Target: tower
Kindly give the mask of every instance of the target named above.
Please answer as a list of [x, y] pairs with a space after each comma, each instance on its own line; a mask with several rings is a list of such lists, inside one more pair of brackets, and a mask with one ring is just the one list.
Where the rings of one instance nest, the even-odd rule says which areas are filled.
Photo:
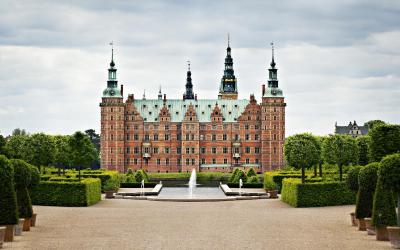
[[191, 75], [190, 65], [190, 61], [186, 61], [188, 62], [188, 67], [186, 83], [185, 88], [186, 88], [185, 92], [183, 96], [183, 100], [184, 100], [194, 99], [193, 87]]
[[[103, 91], [102, 102], [100, 103], [101, 113], [101, 168], [121, 171], [119, 172], [124, 172], [124, 116], [123, 89], [123, 84], [119, 89], [116, 73], [117, 70], [113, 58], [113, 47], [112, 49], [112, 55], [109, 69], [108, 70], [108, 75], [107, 88]], [[113, 43], [109, 44], [113, 46]]]
[[233, 60], [231, 56], [231, 51], [229, 33], [228, 36], [228, 41], [227, 54], [225, 58], [225, 65], [224, 74], [221, 80], [219, 93], [218, 98], [219, 99], [228, 99], [235, 100], [238, 98], [237, 83], [236, 76], [235, 78], [233, 67]]
[[283, 147], [285, 138], [285, 109], [286, 105], [282, 91], [279, 87], [279, 82], [277, 76], [277, 70], [274, 55], [274, 44], [271, 42], [272, 52], [272, 59], [269, 70], [268, 86], [266, 90], [264, 84], [262, 88], [261, 118], [262, 120], [261, 130], [262, 152], [261, 163], [263, 171], [270, 171], [282, 167], [284, 163]]

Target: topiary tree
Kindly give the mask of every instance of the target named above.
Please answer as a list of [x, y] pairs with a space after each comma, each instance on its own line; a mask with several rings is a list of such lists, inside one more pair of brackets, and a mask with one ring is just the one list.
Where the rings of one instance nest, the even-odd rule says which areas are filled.
[[247, 176], [245, 172], [242, 170], [240, 168], [236, 175], [234, 181], [233, 179], [233, 183], [239, 183], [239, 180], [242, 179], [242, 182], [245, 183], [247, 182]]
[[249, 177], [248, 175], [247, 183], [259, 183], [259, 178], [256, 176], [251, 176]]
[[358, 177], [358, 183], [359, 189], [357, 195], [356, 206], [356, 210], [355, 214], [357, 219], [367, 218], [372, 216], [372, 212], [374, 195], [375, 190], [378, 176], [377, 177], [377, 172], [379, 168], [379, 163], [375, 162], [376, 163], [371, 163], [361, 169], [360, 169]]
[[339, 171], [340, 181], [344, 180], [343, 179], [343, 165], [356, 164], [358, 160], [358, 152], [357, 145], [354, 138], [348, 135], [342, 135], [336, 134], [326, 138], [323, 143], [322, 148], [322, 155], [325, 162], [338, 165]]
[[358, 180], [360, 169], [362, 168], [359, 166], [354, 166], [349, 169], [347, 179], [347, 184], [350, 190], [354, 191], [352, 192], [357, 192], [359, 189], [359, 178]]
[[366, 135], [364, 136], [360, 136], [356, 138], [356, 141], [358, 149], [358, 164], [362, 166], [364, 166], [368, 164], [369, 162], [369, 150], [370, 140], [371, 142], [370, 136]]
[[14, 225], [18, 223], [18, 208], [16, 194], [14, 187], [14, 170], [9, 161], [4, 155], [0, 155], [0, 215], [0, 225]]
[[236, 176], [240, 169], [239, 168], [235, 168], [231, 175], [229, 179], [229, 183], [233, 183], [236, 177]]
[[396, 218], [396, 214], [395, 203], [392, 190], [388, 189], [383, 186], [382, 179], [382, 174], [380, 173], [381, 169], [378, 169], [378, 179], [375, 191], [373, 204], [372, 217], [372, 225], [378, 228], [388, 226], [393, 226], [397, 224]]
[[393, 190], [397, 195], [397, 203], [398, 213], [397, 222], [399, 227], [400, 225], [400, 154], [399, 153], [395, 154], [389, 155], [383, 158], [381, 162], [380, 174], [382, 177], [382, 184], [385, 188]]
[[253, 169], [255, 168], [249, 168], [246, 175], [247, 175], [247, 177], [257, 176], [257, 174], [255, 170]]
[[11, 159], [10, 162], [11, 166], [14, 168], [14, 172], [15, 188], [17, 196], [17, 201], [18, 207], [19, 217], [24, 218], [31, 218], [33, 213], [31, 201], [29, 193], [27, 188], [30, 186], [31, 178], [31, 171], [28, 164], [24, 161], [19, 159]]
[[145, 171], [141, 169], [137, 171], [136, 172], [134, 176], [134, 177], [136, 181], [137, 182], [141, 182], [143, 180], [146, 182], [148, 182], [147, 174], [144, 172]]
[[377, 162], [381, 160], [384, 156], [391, 154], [400, 152], [400, 125], [382, 125], [374, 127], [368, 134], [371, 138], [370, 147], [370, 159]]
[[126, 175], [133, 175], [133, 172], [131, 168], [128, 168]]
[[298, 134], [291, 136], [286, 140], [285, 145], [285, 155], [286, 159], [290, 166], [294, 166], [297, 169], [301, 169], [302, 173], [302, 183], [306, 182], [305, 181], [305, 168], [309, 168], [319, 162], [320, 154], [317, 138], [312, 135], [308, 133], [304, 133], [302, 134]]

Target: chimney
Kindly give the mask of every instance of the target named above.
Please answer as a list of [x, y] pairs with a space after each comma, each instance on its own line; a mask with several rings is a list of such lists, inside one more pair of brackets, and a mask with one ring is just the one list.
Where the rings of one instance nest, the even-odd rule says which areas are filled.
[[264, 96], [265, 92], [265, 84], [263, 84], [262, 87], [262, 96]]
[[121, 91], [121, 96], [123, 96], [123, 84], [121, 84], [121, 88], [120, 93]]
[[197, 94], [195, 94], [195, 101], [197, 101]]

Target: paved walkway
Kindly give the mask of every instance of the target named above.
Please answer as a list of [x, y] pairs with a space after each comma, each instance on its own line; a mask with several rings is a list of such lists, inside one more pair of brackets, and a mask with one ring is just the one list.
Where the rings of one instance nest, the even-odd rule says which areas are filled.
[[292, 208], [277, 200], [262, 200], [195, 203], [164, 202], [114, 199], [116, 200], [104, 200], [93, 206], [86, 208], [75, 208], [35, 206], [34, 209], [38, 214], [37, 226], [22, 236], [16, 237], [16, 242], [4, 244], [4, 249], [157, 249], [337, 249], [390, 249], [390, 244], [386, 242], [377, 242], [373, 237], [350, 226], [349, 212], [353, 210], [354, 206], [348, 206], [317, 208]]

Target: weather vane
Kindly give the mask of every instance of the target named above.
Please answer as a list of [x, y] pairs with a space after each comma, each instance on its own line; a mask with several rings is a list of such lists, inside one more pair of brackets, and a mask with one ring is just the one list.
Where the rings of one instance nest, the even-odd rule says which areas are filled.
[[188, 67], [188, 71], [190, 71], [190, 60], [187, 60]]

